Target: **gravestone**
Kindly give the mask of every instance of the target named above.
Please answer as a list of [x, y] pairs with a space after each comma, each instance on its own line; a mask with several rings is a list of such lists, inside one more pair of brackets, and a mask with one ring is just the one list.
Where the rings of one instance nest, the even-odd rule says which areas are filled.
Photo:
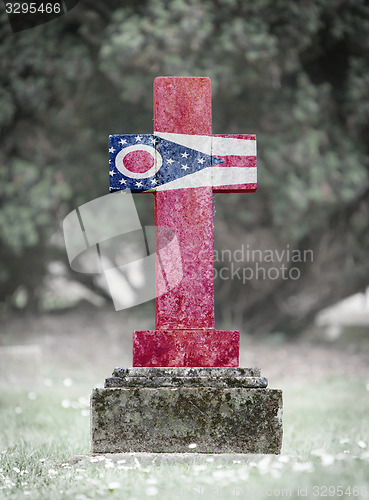
[[[132, 192], [155, 192], [155, 226], [173, 229], [178, 240], [182, 265], [178, 285], [166, 292], [166, 279], [156, 253], [156, 329], [133, 332], [133, 368], [115, 368], [112, 377], [106, 379], [104, 388], [94, 390], [91, 397], [91, 423], [92, 451], [97, 453], [136, 452], [280, 453], [282, 441], [282, 391], [267, 388], [268, 381], [260, 375], [260, 369], [239, 367], [239, 332], [235, 330], [215, 330], [214, 318], [213, 251], [213, 192], [252, 192], [256, 190], [256, 137], [249, 134], [227, 135], [211, 135], [211, 95], [210, 78], [160, 77], [154, 81], [154, 133], [149, 135], [112, 135], [109, 142], [111, 191], [129, 188]], [[160, 254], [165, 269], [175, 276], [178, 269], [172, 264], [179, 260], [170, 250]], [[165, 232], [158, 230], [156, 234], [156, 248], [169, 248]]]

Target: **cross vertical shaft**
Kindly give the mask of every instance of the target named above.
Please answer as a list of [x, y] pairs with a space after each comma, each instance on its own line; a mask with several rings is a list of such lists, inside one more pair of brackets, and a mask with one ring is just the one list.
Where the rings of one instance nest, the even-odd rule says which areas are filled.
[[[155, 192], [155, 225], [169, 227], [175, 230], [181, 251], [183, 279], [175, 291], [162, 295], [157, 294], [156, 303], [156, 329], [161, 330], [173, 330], [214, 328], [213, 246], [213, 210], [212, 187], [195, 188], [160, 191]], [[211, 114], [211, 84], [209, 78], [188, 78], [158, 77], [154, 84], [154, 132], [161, 132], [194, 135], [210, 135], [212, 131]], [[157, 249], [161, 242], [157, 241]], [[156, 283], [160, 282], [157, 276]]]

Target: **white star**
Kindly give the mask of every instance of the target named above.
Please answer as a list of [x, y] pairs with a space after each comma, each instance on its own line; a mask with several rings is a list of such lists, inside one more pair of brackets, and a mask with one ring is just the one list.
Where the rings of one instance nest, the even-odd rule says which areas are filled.
[[157, 140], [156, 138], [152, 138], [151, 141], [154, 145], [155, 144]]
[[119, 142], [122, 146], [128, 142], [124, 139], [121, 139]]
[[169, 158], [167, 161], [167, 163], [171, 165], [174, 161], [173, 159]]
[[112, 170], [110, 170], [109, 173], [109, 175], [113, 177], [113, 176], [117, 174]]
[[198, 163], [203, 164], [205, 161], [205, 159], [201, 158], [198, 160]]
[[181, 155], [183, 158], [187, 158], [189, 155], [186, 151], [185, 153], [181, 153]]
[[121, 185], [126, 184], [126, 180], [124, 179], [122, 179], [119, 181]]
[[181, 168], [184, 170], [187, 170], [189, 168], [187, 164], [183, 165], [182, 166]]
[[138, 182], [136, 182], [136, 187], [139, 187], [137, 188], [142, 187], [143, 183], [140, 181]]
[[157, 184], [157, 180], [156, 179], [152, 179], [151, 182], [154, 186], [155, 185]]
[[109, 153], [114, 153], [115, 151], [116, 150], [112, 147], [109, 148]]
[[136, 142], [138, 142], [142, 140], [142, 137], [139, 135], [138, 134], [135, 138]]

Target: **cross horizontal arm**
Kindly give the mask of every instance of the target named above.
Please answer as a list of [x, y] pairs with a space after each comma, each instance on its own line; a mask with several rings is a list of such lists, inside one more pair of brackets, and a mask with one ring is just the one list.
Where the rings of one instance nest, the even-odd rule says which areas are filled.
[[256, 147], [256, 135], [191, 135], [171, 133], [156, 133], [141, 135], [111, 135], [109, 143], [110, 163], [110, 191], [129, 189], [133, 192], [148, 192], [177, 189], [208, 187], [212, 187], [214, 192], [254, 192], [257, 186]]

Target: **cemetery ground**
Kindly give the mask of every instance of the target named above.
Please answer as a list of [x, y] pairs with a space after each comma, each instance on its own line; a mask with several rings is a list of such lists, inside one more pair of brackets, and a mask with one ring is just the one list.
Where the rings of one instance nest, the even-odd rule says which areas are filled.
[[153, 497], [162, 499], [185, 498], [213, 499], [250, 498], [255, 499], [281, 497], [298, 498], [340, 497], [345, 498], [369, 498], [369, 362], [369, 339], [353, 331], [343, 341], [332, 343], [317, 341], [318, 336], [305, 336], [289, 342], [280, 335], [259, 339], [242, 336], [240, 366], [259, 366], [269, 381], [269, 387], [282, 389], [284, 396], [284, 438], [281, 456], [236, 456], [196, 455], [196, 446], [190, 447], [187, 461], [170, 463], [151, 457], [137, 455], [121, 457], [91, 456], [89, 437], [89, 396], [93, 386], [103, 383], [115, 366], [131, 366], [131, 339], [133, 330], [149, 326], [144, 318], [138, 319], [125, 312], [117, 313], [109, 309], [79, 308], [60, 314], [48, 314], [37, 318], [4, 316], [1, 326], [1, 345], [39, 345], [43, 354], [39, 372], [22, 387], [16, 386], [16, 377], [23, 368], [15, 365], [12, 383], [6, 384], [3, 372], [0, 393], [0, 498], [65, 499], [137, 499]]

